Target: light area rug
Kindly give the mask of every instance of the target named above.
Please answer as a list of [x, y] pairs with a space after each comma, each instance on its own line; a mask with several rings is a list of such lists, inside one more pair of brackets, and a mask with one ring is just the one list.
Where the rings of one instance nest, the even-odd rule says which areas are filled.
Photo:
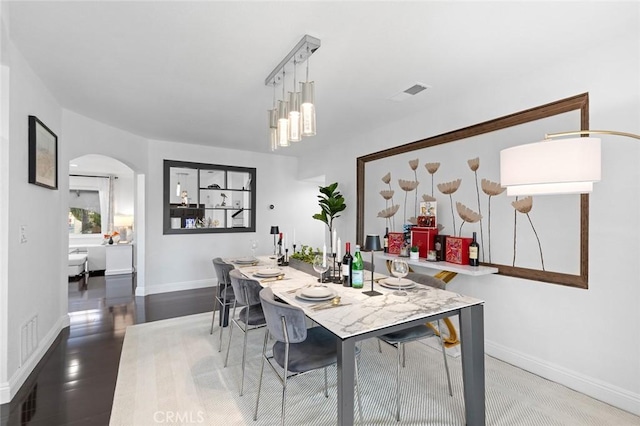
[[[249, 332], [244, 396], [239, 396], [242, 349], [242, 333], [234, 329], [228, 368], [223, 367], [228, 334], [225, 329], [223, 351], [218, 353], [218, 333], [209, 334], [211, 313], [207, 313], [127, 327], [120, 363], [110, 422], [110, 426], [142, 426], [159, 424], [184, 425], [275, 425], [280, 423], [281, 385], [273, 372], [265, 366], [258, 421], [253, 421], [264, 329]], [[604, 426], [640, 425], [640, 418], [488, 356], [485, 360], [486, 380], [486, 424], [491, 425], [585, 425]], [[448, 396], [442, 353], [421, 342], [415, 342], [406, 346], [406, 366], [402, 371], [402, 424], [423, 425], [465, 425], [461, 359], [449, 357], [454, 396]], [[363, 418], [355, 410], [356, 423], [366, 425], [395, 425], [395, 390], [396, 351], [384, 343], [380, 354], [375, 339], [362, 342], [359, 379], [363, 404]], [[291, 379], [288, 383], [286, 421], [287, 425], [331, 425], [337, 422], [336, 396], [336, 367], [329, 369], [329, 398], [324, 397], [324, 376], [321, 370]]]

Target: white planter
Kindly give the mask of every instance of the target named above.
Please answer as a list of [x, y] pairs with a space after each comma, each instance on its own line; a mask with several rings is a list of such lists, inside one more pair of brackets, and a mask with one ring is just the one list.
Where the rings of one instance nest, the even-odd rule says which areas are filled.
[[413, 260], [419, 260], [419, 252], [410, 252], [410, 259]]

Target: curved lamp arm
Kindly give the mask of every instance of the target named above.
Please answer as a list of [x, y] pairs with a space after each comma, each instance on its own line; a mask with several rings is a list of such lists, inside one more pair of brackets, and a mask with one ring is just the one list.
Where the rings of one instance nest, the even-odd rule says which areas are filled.
[[554, 133], [545, 134], [545, 139], [551, 139], [557, 137], [576, 135], [591, 134], [599, 134], [612, 135], [623, 136], [638, 139], [640, 139], [640, 135], [629, 133], [616, 131], [602, 130], [583, 130], [579, 131], [575, 131]]

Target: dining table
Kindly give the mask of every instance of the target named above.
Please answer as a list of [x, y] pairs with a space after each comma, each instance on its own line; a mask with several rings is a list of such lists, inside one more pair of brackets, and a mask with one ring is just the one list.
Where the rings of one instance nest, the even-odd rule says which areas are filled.
[[[373, 288], [381, 295], [369, 296], [362, 292], [371, 289], [371, 272], [365, 272], [365, 284], [362, 290], [334, 283], [320, 283], [318, 277], [288, 266], [279, 266], [267, 256], [259, 256], [252, 262], [242, 259], [228, 259], [246, 276], [257, 280], [264, 287], [269, 287], [278, 298], [287, 303], [301, 308], [309, 319], [333, 333], [337, 338], [337, 425], [352, 426], [354, 422], [354, 399], [356, 342], [451, 316], [458, 315], [460, 323], [461, 355], [466, 425], [485, 425], [484, 313], [482, 300], [449, 291], [418, 284], [403, 290], [406, 295], [399, 295], [388, 285], [391, 278], [376, 272], [373, 277]], [[304, 296], [304, 290], [316, 286], [325, 286], [332, 296], [321, 300]]]

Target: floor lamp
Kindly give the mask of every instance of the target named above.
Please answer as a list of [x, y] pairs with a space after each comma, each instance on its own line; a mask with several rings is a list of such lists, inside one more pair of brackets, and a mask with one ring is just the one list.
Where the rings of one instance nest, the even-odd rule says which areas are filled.
[[374, 261], [374, 251], [381, 251], [382, 247], [380, 241], [379, 235], [374, 235], [370, 234], [366, 236], [364, 251], [371, 251], [371, 290], [362, 293], [371, 296], [375, 296], [383, 294], [378, 292], [373, 289], [374, 279], [374, 268], [375, 270]]

